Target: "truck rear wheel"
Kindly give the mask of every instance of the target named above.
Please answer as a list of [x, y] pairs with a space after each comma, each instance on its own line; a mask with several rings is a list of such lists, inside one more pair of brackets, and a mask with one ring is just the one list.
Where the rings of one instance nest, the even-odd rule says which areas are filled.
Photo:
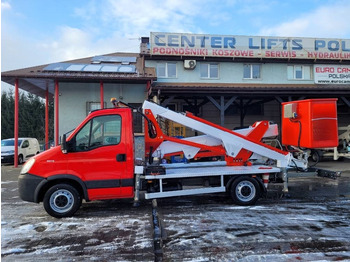
[[242, 177], [240, 177], [234, 180], [231, 185], [230, 188], [230, 195], [235, 204], [246, 206], [255, 204], [255, 202], [259, 199], [261, 192], [261, 190], [258, 181], [256, 181], [256, 179], [246, 176]]
[[82, 200], [80, 195], [78, 191], [72, 186], [68, 184], [58, 184], [53, 186], [46, 192], [44, 196], [43, 203], [45, 209], [48, 214], [54, 217], [59, 218], [72, 216], [79, 208], [81, 204]]

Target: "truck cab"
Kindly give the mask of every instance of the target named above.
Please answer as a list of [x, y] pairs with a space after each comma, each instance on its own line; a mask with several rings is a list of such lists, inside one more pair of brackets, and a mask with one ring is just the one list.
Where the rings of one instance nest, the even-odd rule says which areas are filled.
[[132, 120], [132, 112], [130, 108], [112, 108], [94, 111], [78, 126], [68, 138], [64, 134], [62, 144], [32, 158], [23, 166], [19, 179], [19, 190], [20, 196], [23, 200], [36, 203], [43, 202], [45, 210], [54, 217], [62, 217], [74, 214], [80, 206], [83, 198], [87, 201], [120, 198], [132, 198], [134, 194], [134, 144]]

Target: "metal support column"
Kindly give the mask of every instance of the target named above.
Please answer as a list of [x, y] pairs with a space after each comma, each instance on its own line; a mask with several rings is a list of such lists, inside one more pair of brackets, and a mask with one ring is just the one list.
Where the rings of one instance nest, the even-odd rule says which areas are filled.
[[240, 109], [240, 127], [243, 128], [244, 124], [245, 113], [245, 109], [242, 97], [240, 100], [240, 107], [239, 105]]
[[102, 79], [100, 82], [100, 101], [101, 105], [100, 106], [102, 110], [104, 107], [104, 87]]
[[15, 116], [14, 114], [14, 167], [18, 167], [18, 129], [19, 131], [18, 125], [19, 107], [19, 88], [18, 79], [15, 79], [15, 101], [14, 106], [15, 104], [14, 112]]
[[225, 118], [225, 105], [224, 96], [220, 96], [220, 120], [221, 126], [224, 126]]
[[225, 118], [225, 112], [229, 107], [237, 98], [237, 96], [235, 96], [231, 97], [227, 103], [225, 105], [225, 98], [224, 96], [220, 96], [220, 104], [216, 102], [214, 98], [210, 96], [207, 96], [208, 100], [212, 102], [220, 111], [220, 120], [221, 126], [224, 126]]
[[55, 114], [55, 145], [57, 146], [59, 143], [59, 87], [58, 80], [55, 80], [55, 92], [54, 96], [55, 100], [54, 104], [55, 110], [54, 108]]
[[345, 97], [340, 97], [343, 102], [349, 107], [350, 107], [350, 101]]
[[49, 96], [48, 83], [46, 87], [45, 100], [45, 146], [44, 150], [50, 149], [49, 148]]
[[281, 168], [282, 173], [283, 187], [283, 193], [288, 193], [288, 176], [287, 169], [285, 168]]

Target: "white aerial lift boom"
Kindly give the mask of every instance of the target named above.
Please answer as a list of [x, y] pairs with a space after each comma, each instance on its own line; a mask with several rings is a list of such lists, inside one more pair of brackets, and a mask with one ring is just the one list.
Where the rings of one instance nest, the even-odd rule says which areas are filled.
[[[140, 181], [147, 181], [149, 187], [145, 197], [147, 199], [228, 191], [235, 202], [243, 205], [252, 204], [259, 198], [260, 192], [266, 190], [270, 175], [279, 174], [284, 182], [284, 192], [288, 191], [288, 169], [307, 171], [308, 166], [307, 153], [301, 152], [296, 159], [291, 152], [281, 150], [263, 143], [262, 138], [278, 135], [277, 125], [264, 121], [257, 122], [249, 128], [233, 131], [199, 118], [189, 113], [178, 113], [151, 102], [145, 101], [143, 105], [143, 113], [146, 118], [145, 125], [145, 130], [152, 130], [145, 133], [145, 149], [146, 157], [150, 159], [157, 158], [159, 164], [151, 164], [146, 168], [146, 172], [138, 171], [135, 199], [138, 200], [138, 191]], [[203, 135], [185, 138], [170, 137], [163, 133], [155, 117], [166, 119], [203, 133]], [[189, 160], [199, 157], [219, 155], [224, 156], [225, 161], [179, 163], [162, 163], [161, 159], [168, 156], [182, 154]], [[183, 181], [200, 177], [204, 181], [213, 181], [198, 187], [185, 187]]]

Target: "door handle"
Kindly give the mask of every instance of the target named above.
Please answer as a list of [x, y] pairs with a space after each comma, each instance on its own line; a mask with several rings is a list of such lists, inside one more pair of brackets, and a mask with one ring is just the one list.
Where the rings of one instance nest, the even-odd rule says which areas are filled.
[[116, 159], [117, 162], [125, 162], [126, 160], [126, 154], [117, 154]]

